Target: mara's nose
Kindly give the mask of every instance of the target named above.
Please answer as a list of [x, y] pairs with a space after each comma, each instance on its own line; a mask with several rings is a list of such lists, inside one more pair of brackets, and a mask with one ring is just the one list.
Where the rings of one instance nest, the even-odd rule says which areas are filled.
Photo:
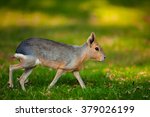
[[104, 56], [104, 59], [106, 59], [106, 56]]

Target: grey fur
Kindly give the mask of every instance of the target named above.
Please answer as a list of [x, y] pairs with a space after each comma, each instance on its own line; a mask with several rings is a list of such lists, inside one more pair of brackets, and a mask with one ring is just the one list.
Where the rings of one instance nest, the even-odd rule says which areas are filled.
[[[86, 43], [85, 43], [81, 46], [77, 46], [69, 45], [61, 43], [46, 39], [36, 38], [32, 38], [22, 41], [16, 50], [16, 54], [15, 57], [20, 59], [21, 61], [22, 62], [18, 65], [12, 65], [10, 66], [9, 81], [10, 87], [13, 87], [12, 78], [12, 71], [20, 68], [24, 68], [25, 70], [25, 72], [20, 79], [20, 83], [23, 90], [25, 90], [24, 84], [25, 80], [31, 72], [29, 72], [30, 73], [26, 75], [26, 70], [29, 69], [32, 71], [32, 70], [37, 64], [41, 64], [58, 70], [56, 75], [54, 79], [48, 88], [51, 88], [56, 83], [59, 78], [64, 72], [69, 71], [73, 72], [75, 77], [76, 77], [80, 84], [82, 88], [85, 88], [84, 82], [82, 80], [80, 76], [78, 71], [81, 69], [81, 66], [84, 61], [88, 59], [95, 59], [99, 61], [103, 61], [105, 57], [105, 56], [101, 48], [95, 41], [95, 36], [93, 32], [88, 39]], [[100, 51], [98, 53], [96, 49], [95, 51], [95, 47], [98, 47]], [[92, 38], [92, 42], [91, 40]]]
[[[82, 57], [82, 56], [85, 51], [87, 45], [88, 47], [87, 43], [81, 46], [74, 46], [61, 43], [46, 39], [36, 38], [31, 38], [24, 41], [20, 44], [16, 50], [16, 53], [27, 55], [33, 56], [38, 58], [39, 60], [41, 59], [53, 62], [58, 62], [58, 63], [62, 61], [66, 63], [65, 64], [63, 68], [60, 69], [71, 70], [75, 69], [73, 67], [74, 61]], [[49, 66], [52, 67], [54, 66]]]

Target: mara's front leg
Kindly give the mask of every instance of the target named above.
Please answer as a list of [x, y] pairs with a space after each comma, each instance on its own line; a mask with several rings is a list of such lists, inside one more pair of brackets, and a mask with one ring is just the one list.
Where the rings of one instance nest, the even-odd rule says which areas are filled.
[[78, 81], [80, 85], [83, 89], [86, 88], [84, 83], [81, 77], [80, 76], [79, 72], [78, 71], [74, 71], [73, 73], [76, 78]]
[[55, 85], [58, 80], [60, 77], [65, 71], [61, 69], [58, 69], [56, 74], [53, 80], [48, 87], [48, 90]]

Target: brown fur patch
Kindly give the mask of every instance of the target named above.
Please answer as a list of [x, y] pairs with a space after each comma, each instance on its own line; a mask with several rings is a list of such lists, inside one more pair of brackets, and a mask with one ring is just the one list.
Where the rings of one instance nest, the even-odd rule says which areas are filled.
[[56, 69], [59, 69], [64, 68], [65, 64], [65, 63], [61, 61], [62, 62], [58, 61], [51, 61], [40, 58], [41, 59], [39, 59], [42, 64], [42, 65]]

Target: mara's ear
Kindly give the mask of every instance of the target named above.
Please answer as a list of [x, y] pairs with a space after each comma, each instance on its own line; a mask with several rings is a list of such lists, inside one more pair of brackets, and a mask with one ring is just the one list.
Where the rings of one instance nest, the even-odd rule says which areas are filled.
[[94, 42], [96, 37], [95, 38], [95, 34], [96, 33], [92, 32], [87, 41], [88, 44], [91, 48], [92, 43]]

